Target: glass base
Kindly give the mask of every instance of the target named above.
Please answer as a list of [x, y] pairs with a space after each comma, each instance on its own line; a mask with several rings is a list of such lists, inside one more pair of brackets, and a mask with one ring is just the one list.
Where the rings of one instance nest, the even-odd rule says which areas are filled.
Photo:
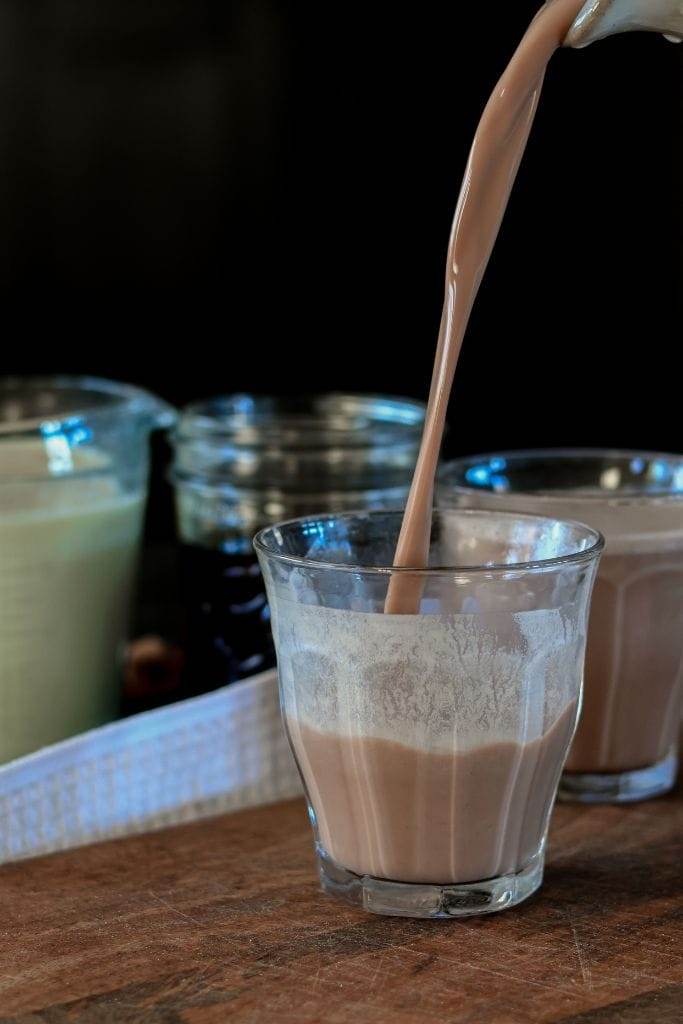
[[668, 754], [654, 765], [640, 769], [616, 773], [583, 773], [565, 772], [562, 776], [558, 792], [558, 800], [590, 803], [620, 803], [638, 801], [665, 794], [673, 788], [677, 777], [678, 761], [676, 749], [672, 747]]
[[520, 872], [481, 881], [447, 885], [403, 883], [367, 876], [361, 876], [337, 865], [319, 845], [317, 849], [319, 875], [323, 890], [376, 914], [417, 918], [446, 919], [491, 913], [513, 907], [529, 897], [540, 887], [543, 878], [544, 852], [543, 847]]

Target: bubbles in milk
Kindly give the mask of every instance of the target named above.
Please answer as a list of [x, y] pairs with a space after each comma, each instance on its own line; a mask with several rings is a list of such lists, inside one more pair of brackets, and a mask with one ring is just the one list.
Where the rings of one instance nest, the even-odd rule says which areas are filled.
[[387, 739], [432, 751], [469, 750], [483, 743], [532, 741], [547, 732], [574, 697], [580, 665], [582, 630], [560, 608], [512, 613], [438, 615], [397, 615], [373, 614], [279, 601], [277, 623], [280, 676], [285, 714], [319, 730], [345, 735]]

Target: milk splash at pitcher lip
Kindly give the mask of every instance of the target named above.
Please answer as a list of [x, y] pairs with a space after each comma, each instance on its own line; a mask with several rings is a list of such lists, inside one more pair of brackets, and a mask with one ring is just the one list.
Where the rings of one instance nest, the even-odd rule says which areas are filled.
[[683, 3], [679, 0], [589, 0], [584, 5], [574, 21], [565, 38], [564, 45], [575, 47], [582, 47], [613, 34], [636, 31], [648, 31], [662, 33], [669, 41], [680, 42], [683, 38]]

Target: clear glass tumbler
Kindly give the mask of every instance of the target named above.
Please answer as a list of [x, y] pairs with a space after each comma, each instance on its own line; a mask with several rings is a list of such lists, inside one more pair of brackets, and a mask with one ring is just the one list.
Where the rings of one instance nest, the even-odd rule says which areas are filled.
[[[588, 605], [602, 540], [599, 533], [581, 524], [534, 516], [487, 512], [444, 510], [434, 512], [429, 569], [390, 569], [402, 517], [400, 512], [353, 513], [295, 520], [262, 530], [255, 539], [271, 606], [285, 724], [307, 793], [323, 888], [378, 913], [420, 917], [452, 917], [493, 912], [520, 903], [541, 885], [548, 820], [579, 710]], [[416, 614], [384, 614], [387, 587], [394, 573], [415, 595]]]
[[515, 510], [578, 519], [601, 531], [607, 539], [591, 604], [583, 711], [560, 787], [560, 797], [588, 802], [622, 802], [652, 797], [672, 789], [677, 773], [677, 750], [683, 688], [683, 456], [638, 452], [587, 450], [549, 450], [476, 456], [447, 464], [442, 473], [439, 501], [444, 505]]

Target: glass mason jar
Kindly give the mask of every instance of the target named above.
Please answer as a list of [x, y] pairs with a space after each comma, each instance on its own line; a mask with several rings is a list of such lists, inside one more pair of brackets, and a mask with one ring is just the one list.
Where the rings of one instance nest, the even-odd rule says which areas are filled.
[[[403, 514], [397, 511], [304, 518], [265, 528], [255, 539], [272, 609], [282, 707], [287, 733], [307, 792], [322, 887], [375, 912], [420, 917], [454, 917], [502, 910], [525, 899], [541, 885], [549, 816], [579, 710], [589, 599], [602, 542], [599, 533], [581, 524], [513, 513], [444, 509], [433, 513], [429, 568], [391, 568]], [[385, 614], [389, 583], [406, 588], [415, 613]]]
[[492, 454], [459, 459], [443, 467], [438, 498], [442, 505], [519, 510], [580, 520], [601, 531], [607, 540], [593, 595], [588, 641], [583, 711], [560, 788], [561, 797], [586, 801], [618, 802], [641, 799], [668, 791], [675, 782], [678, 762], [678, 737], [683, 691], [683, 460], [681, 456], [643, 452], [595, 450], [550, 450]]
[[174, 410], [142, 389], [91, 377], [49, 377], [0, 380], [0, 715], [0, 761], [6, 761], [112, 719], [118, 712], [120, 694], [119, 655], [127, 634], [147, 488], [150, 431], [173, 423]]
[[184, 408], [173, 439], [175, 454], [172, 472], [181, 552], [181, 568], [186, 614], [186, 693], [208, 691], [275, 664], [269, 616], [260, 570], [251, 545], [255, 531], [270, 523], [312, 513], [402, 506], [407, 496], [421, 436], [425, 406], [416, 401], [382, 395], [335, 394], [287, 398], [240, 395], [218, 397]]

